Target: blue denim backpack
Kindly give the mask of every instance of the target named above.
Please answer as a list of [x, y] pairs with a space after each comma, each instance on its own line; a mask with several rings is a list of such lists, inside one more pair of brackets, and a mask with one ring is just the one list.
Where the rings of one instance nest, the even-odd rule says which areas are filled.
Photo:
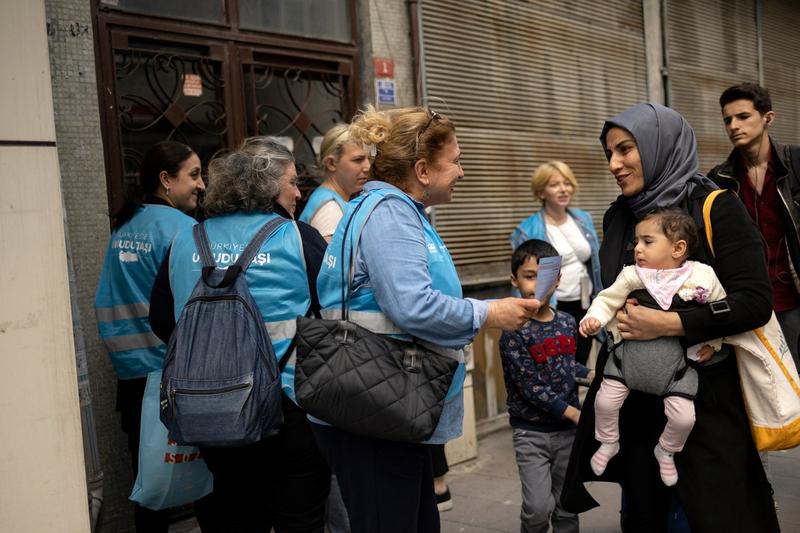
[[210, 250], [204, 224], [197, 224], [193, 229], [193, 237], [203, 265], [202, 273], [181, 313], [167, 348], [160, 390], [160, 418], [169, 431], [169, 437], [180, 444], [209, 447], [232, 447], [245, 445], [277, 433], [283, 421], [281, 402], [280, 369], [261, 313], [249, 290], [244, 273], [264, 242], [287, 220], [277, 217], [265, 224], [250, 242], [234, 264], [224, 270], [217, 267]]

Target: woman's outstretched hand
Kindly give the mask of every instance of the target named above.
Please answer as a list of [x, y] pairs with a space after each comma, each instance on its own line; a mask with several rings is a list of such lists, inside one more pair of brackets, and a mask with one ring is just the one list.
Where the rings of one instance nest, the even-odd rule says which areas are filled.
[[650, 340], [661, 337], [678, 336], [686, 335], [678, 313], [654, 309], [640, 305], [636, 299], [628, 299], [624, 307], [615, 313], [618, 324], [618, 329], [623, 339], [630, 340]]
[[529, 320], [536, 315], [542, 303], [535, 299], [529, 299], [509, 297], [502, 299], [489, 302], [488, 316], [484, 325], [487, 327], [499, 328], [505, 330], [514, 330], [524, 325]]

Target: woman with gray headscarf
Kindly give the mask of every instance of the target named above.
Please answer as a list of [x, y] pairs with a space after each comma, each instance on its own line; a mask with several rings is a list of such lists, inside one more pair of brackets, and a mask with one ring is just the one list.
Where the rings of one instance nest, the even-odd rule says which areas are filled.
[[[771, 532], [779, 530], [771, 490], [752, 439], [742, 397], [735, 357], [729, 346], [725, 345], [708, 360], [696, 366], [700, 389], [695, 403], [696, 423], [682, 453], [674, 457], [680, 478], [674, 493], [685, 510], [692, 532], [747, 531]], [[600, 250], [603, 284], [609, 286], [624, 266], [633, 264], [633, 232], [636, 222], [649, 212], [662, 206], [683, 208], [696, 219], [703, 235], [702, 206], [707, 195], [717, 187], [698, 171], [695, 136], [691, 127], [679, 113], [657, 104], [637, 104], [605, 123], [600, 138], [611, 170], [622, 193], [605, 213], [603, 224], [605, 238]], [[713, 253], [705, 239], [691, 258], [712, 265], [727, 293], [727, 299], [678, 312], [662, 311], [646, 291], [640, 291], [615, 315], [624, 340], [646, 340], [669, 336], [682, 337], [690, 345], [747, 331], [766, 324], [771, 314], [771, 292], [758, 231], [735, 195], [721, 194], [714, 203], [709, 216], [713, 227]], [[669, 508], [673, 490], [662, 484], [653, 451], [666, 421], [661, 398], [633, 390], [620, 413], [620, 453], [611, 460], [605, 473], [599, 478], [590, 471], [590, 458], [599, 446], [594, 439], [594, 399], [601, 379], [596, 379], [587, 395], [569, 465], [562, 503], [569, 511], [582, 512], [598, 505], [583, 487], [582, 482], [597, 479], [620, 482], [626, 499], [622, 520], [624, 531], [656, 533], [667, 531]], [[598, 360], [598, 369], [604, 367], [608, 354], [604, 349]]]

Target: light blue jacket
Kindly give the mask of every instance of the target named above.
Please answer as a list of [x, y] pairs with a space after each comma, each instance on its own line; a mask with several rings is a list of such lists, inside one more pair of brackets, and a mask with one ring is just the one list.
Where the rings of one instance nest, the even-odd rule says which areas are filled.
[[[599, 241], [590, 213], [577, 208], [568, 208], [567, 212], [575, 221], [581, 230], [584, 237], [590, 245], [591, 255], [586, 264], [593, 286], [591, 297], [592, 299], [603, 289], [601, 276], [599, 256]], [[550, 242], [547, 236], [546, 226], [544, 218], [544, 211], [540, 210], [522, 221], [512, 233], [509, 238], [513, 250], [527, 240], [536, 239]], [[554, 295], [551, 300], [551, 305], [555, 306], [557, 302]]]
[[[460, 363], [445, 401], [445, 406], [438, 425], [428, 443], [443, 443], [461, 435], [463, 416], [463, 385], [465, 374], [462, 348], [470, 342], [488, 314], [487, 303], [462, 298], [461, 286], [452, 260], [446, 246], [426, 218], [423, 206], [389, 183], [373, 181], [367, 184], [364, 195], [352, 200], [328, 248], [318, 280], [318, 290], [323, 316], [327, 318], [338, 318], [341, 312], [342, 270], [349, 272], [349, 257], [341, 257], [342, 240], [357, 243], [349, 318], [376, 333], [403, 338], [416, 337], [433, 350], [456, 358]], [[363, 207], [358, 211], [345, 236], [344, 230], [351, 213], [362, 203]]]

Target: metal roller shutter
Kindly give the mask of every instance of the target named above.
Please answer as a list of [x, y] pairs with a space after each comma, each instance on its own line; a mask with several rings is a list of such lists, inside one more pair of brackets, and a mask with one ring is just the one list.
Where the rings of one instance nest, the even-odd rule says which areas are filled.
[[754, 0], [667, 0], [667, 40], [670, 87], [669, 105], [684, 115], [696, 132], [701, 172], [705, 172], [728, 157], [731, 147], [724, 130], [719, 103], [719, 96], [727, 87], [743, 81], [756, 81], [758, 76], [756, 19]]
[[509, 243], [507, 237], [518, 223], [540, 207], [530, 193], [529, 178], [537, 165], [558, 158], [570, 165], [578, 178], [580, 190], [574, 205], [592, 212], [599, 230], [604, 210], [619, 192], [609, 174], [598, 138], [604, 120], [647, 96], [641, 2], [637, 0], [612, 0], [601, 3], [572, 1], [534, 2], [495, 0], [427, 0], [421, 5], [422, 52], [424, 61], [427, 101], [432, 108], [450, 115], [456, 124], [466, 178], [458, 187], [451, 203], [436, 208], [436, 226], [453, 255], [464, 285], [508, 278]]
[[764, 66], [764, 84], [770, 91], [776, 116], [774, 124], [770, 126], [770, 132], [782, 143], [800, 144], [800, 32], [797, 25], [800, 20], [800, 4], [794, 0], [763, 0], [763, 21], [762, 25]]

